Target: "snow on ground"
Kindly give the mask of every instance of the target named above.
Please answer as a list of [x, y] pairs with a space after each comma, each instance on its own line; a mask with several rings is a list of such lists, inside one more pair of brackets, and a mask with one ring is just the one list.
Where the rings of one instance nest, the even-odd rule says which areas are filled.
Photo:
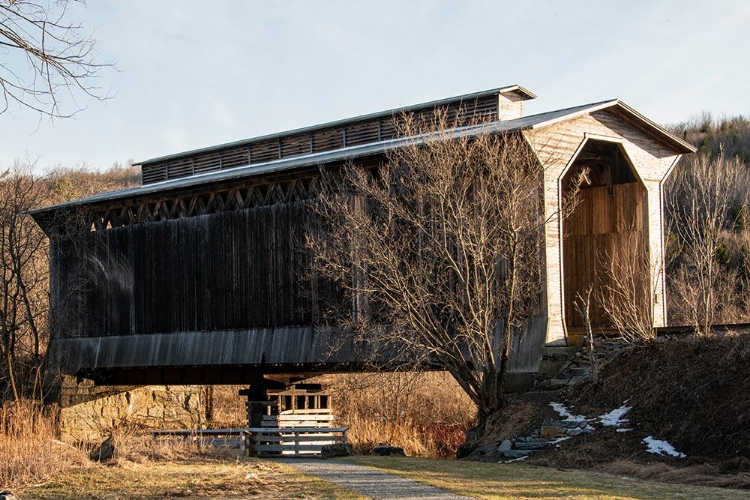
[[[600, 416], [595, 419], [590, 419], [583, 415], [577, 415], [570, 412], [563, 404], [555, 402], [549, 402], [550, 406], [559, 414], [562, 419], [573, 422], [585, 422], [596, 421], [605, 427], [615, 427], [617, 432], [628, 432], [632, 429], [620, 427], [629, 421], [622, 417], [632, 409], [632, 406], [627, 406], [628, 400], [626, 400], [622, 406], [606, 414]], [[642, 440], [648, 446], [647, 452], [655, 454], [664, 454], [685, 459], [686, 455], [677, 451], [672, 445], [665, 441], [656, 439], [650, 435]], [[564, 437], [554, 441], [557, 442], [567, 439], [569, 437]]]
[[609, 413], [599, 416], [598, 420], [603, 426], [608, 427], [620, 427], [624, 424], [628, 422], [628, 419], [624, 419], [622, 418], [626, 413], [632, 409], [632, 406], [626, 406], [628, 402], [626, 400], [622, 406], [614, 410]]
[[[600, 423], [605, 427], [614, 427], [619, 428], [628, 422], [628, 419], [623, 418], [632, 408], [632, 406], [627, 406], [628, 400], [626, 400], [622, 406], [606, 414], [601, 415], [595, 419], [580, 415], [572, 414], [563, 404], [555, 402], [548, 403], [564, 420], [578, 422], [585, 422], [596, 421]], [[631, 429], [617, 429], [623, 432]]]
[[665, 454], [681, 458], [685, 458], [687, 456], [683, 453], [679, 452], [678, 453], [672, 445], [665, 441], [656, 439], [651, 436], [648, 436], [642, 440], [648, 445], [647, 452], [655, 454]]
[[554, 402], [549, 402], [550, 405], [564, 420], [578, 422], [586, 422], [590, 420], [586, 416], [582, 415], [575, 415], [571, 413], [565, 406], [560, 403]]

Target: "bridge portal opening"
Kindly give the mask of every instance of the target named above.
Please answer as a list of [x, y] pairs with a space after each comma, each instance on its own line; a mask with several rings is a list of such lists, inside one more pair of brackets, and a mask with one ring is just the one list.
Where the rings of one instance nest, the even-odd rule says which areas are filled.
[[[569, 336], [582, 335], [585, 330], [584, 320], [575, 307], [576, 298], [583, 295], [591, 288], [593, 292], [589, 319], [596, 332], [612, 329], [613, 325], [602, 304], [608, 287], [621, 287], [625, 283], [644, 296], [639, 298], [639, 303], [649, 304], [650, 287], [648, 255], [648, 213], [647, 192], [619, 142], [589, 139], [563, 178], [562, 183], [566, 208], [563, 218], [563, 288], [564, 320]], [[582, 174], [584, 180], [573, 206], [570, 201], [571, 187]]]

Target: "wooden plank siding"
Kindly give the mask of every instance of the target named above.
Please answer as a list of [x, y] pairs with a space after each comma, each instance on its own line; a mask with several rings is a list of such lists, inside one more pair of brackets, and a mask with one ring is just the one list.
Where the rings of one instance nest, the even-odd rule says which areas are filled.
[[548, 221], [545, 228], [545, 238], [547, 290], [547, 315], [549, 319], [546, 335], [547, 344], [564, 343], [567, 333], [565, 322], [569, 315], [576, 314], [566, 308], [563, 301], [563, 268], [561, 232], [561, 222], [558, 216], [561, 198], [560, 181], [573, 160], [575, 155], [587, 139], [605, 138], [620, 142], [637, 175], [646, 188], [648, 211], [648, 221], [649, 253], [654, 276], [651, 287], [654, 298], [654, 314], [656, 326], [663, 326], [666, 322], [666, 312], [664, 296], [662, 212], [662, 181], [680, 155], [638, 128], [606, 109], [586, 114], [524, 133], [545, 168], [544, 182], [545, 202], [545, 215]]
[[[53, 239], [52, 252], [61, 275], [54, 288], [74, 291], [67, 302], [67, 316], [59, 326], [61, 337], [88, 337], [292, 326], [312, 324], [314, 310], [319, 306], [308, 281], [301, 279], [307, 267], [307, 256], [297, 244], [303, 240], [304, 222], [308, 216], [308, 202], [298, 201], [190, 217], [117, 227], [102, 231], [91, 231], [85, 235], [85, 241]], [[320, 280], [316, 287], [319, 298], [326, 283]], [[333, 294], [331, 283], [322, 296]]]
[[[574, 213], [564, 221], [565, 230], [563, 248], [564, 290], [565, 311], [575, 311], [574, 304], [577, 292], [583, 293], [592, 286], [597, 290], [607, 286], [613, 286], [608, 276], [610, 262], [631, 257], [627, 252], [642, 250], [647, 228], [647, 220], [645, 192], [639, 183], [613, 185], [611, 195], [607, 186], [590, 188], [581, 190], [579, 204]], [[608, 318], [595, 300], [591, 309], [591, 323], [597, 327], [605, 327], [609, 325]], [[580, 315], [574, 313], [566, 315], [566, 325], [570, 328], [581, 328], [585, 326]]]

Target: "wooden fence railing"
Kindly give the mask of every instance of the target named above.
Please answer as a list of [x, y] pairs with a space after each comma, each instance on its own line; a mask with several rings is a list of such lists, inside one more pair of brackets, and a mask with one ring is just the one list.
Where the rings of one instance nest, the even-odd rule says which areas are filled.
[[278, 455], [285, 456], [316, 455], [321, 453], [323, 446], [335, 444], [343, 444], [347, 442], [346, 432], [349, 428], [313, 427], [297, 427], [285, 428], [264, 427], [246, 429], [243, 438], [244, 443], [239, 446], [241, 454], [248, 450], [255, 455]]
[[276, 415], [264, 415], [261, 424], [262, 427], [281, 427], [285, 428], [296, 427], [330, 427], [334, 419], [330, 409], [296, 409], [283, 411]]
[[158, 430], [150, 431], [152, 438], [173, 436], [192, 440], [197, 443], [209, 446], [219, 446], [238, 447], [240, 456], [256, 455], [295, 456], [320, 454], [324, 445], [343, 444], [347, 442], [347, 428], [343, 427], [336, 428], [330, 427], [334, 417], [329, 409], [299, 409], [281, 412], [277, 415], [267, 415], [263, 417], [260, 428], [244, 428], [189, 430]]
[[228, 428], [224, 429], [206, 429], [186, 430], [182, 429], [178, 430], [151, 430], [149, 433], [153, 439], [175, 437], [185, 440], [189, 439], [193, 442], [199, 445], [236, 448], [238, 447], [242, 448], [243, 442], [243, 433], [247, 429], [239, 428]]

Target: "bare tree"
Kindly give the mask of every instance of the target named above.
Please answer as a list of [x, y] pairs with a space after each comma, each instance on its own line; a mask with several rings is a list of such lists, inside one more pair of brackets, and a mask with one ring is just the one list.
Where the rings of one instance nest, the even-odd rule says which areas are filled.
[[42, 2], [34, 0], [0, 0], [0, 47], [4, 56], [0, 63], [0, 84], [3, 102], [1, 113], [9, 110], [11, 105], [32, 110], [52, 118], [69, 118], [84, 107], [75, 98], [81, 95], [103, 101], [110, 96], [93, 83], [101, 69], [114, 67], [112, 62], [98, 62], [94, 48], [95, 41], [80, 23], [68, 19], [68, 13], [71, 3], [84, 3], [65, 0]]
[[48, 337], [47, 320], [48, 269], [47, 264], [47, 241], [45, 235], [29, 216], [28, 211], [39, 206], [43, 192], [41, 183], [30, 173], [33, 166], [17, 163], [12, 169], [5, 172], [0, 180], [0, 353], [3, 363], [0, 375], [6, 390], [16, 400], [26, 396], [41, 397], [43, 378], [42, 370]]
[[418, 124], [407, 116], [398, 127], [404, 145], [387, 153], [386, 162], [377, 166], [348, 165], [336, 172], [323, 171], [323, 192], [314, 209], [316, 217], [306, 243], [314, 255], [314, 271], [335, 280], [349, 300], [338, 320], [361, 334], [361, 340], [370, 347], [376, 345], [392, 356], [412, 361], [421, 355], [448, 371], [478, 407], [479, 423], [503, 405], [504, 381], [514, 337], [523, 333], [527, 319], [540, 314], [542, 259], [542, 229], [544, 225], [542, 183], [543, 167], [520, 135], [482, 133], [471, 137], [459, 133], [441, 113], [433, 122]]
[[[103, 190], [131, 186], [137, 183], [137, 171], [131, 167], [115, 166], [106, 172], [90, 171], [84, 169], [58, 170], [45, 177], [37, 176], [34, 172], [36, 165], [34, 159], [16, 160], [12, 168], [0, 173], [0, 399], [42, 398], [46, 376], [45, 370], [46, 353], [52, 327], [49, 323], [49, 247], [47, 237], [28, 212], [45, 204], [57, 202]], [[67, 311], [65, 304], [78, 300], [90, 285], [91, 268], [71, 270], [76, 276], [70, 280], [71, 285], [64, 295], [58, 296], [57, 302], [64, 305], [51, 315], [52, 323], [59, 328], [66, 328], [71, 320], [62, 311]], [[86, 218], [75, 212], [62, 211], [57, 222], [73, 243], [64, 252], [79, 252], [90, 229]]]
[[585, 326], [588, 344], [588, 351], [589, 363], [591, 367], [591, 378], [594, 383], [598, 383], [598, 373], [599, 369], [596, 357], [594, 337], [590, 314], [592, 299], [593, 285], [590, 285], [584, 295], [577, 293], [574, 305], [577, 313], [580, 315]]
[[[726, 158], [722, 153], [713, 159], [703, 154], [684, 164], [675, 174], [668, 189], [667, 212], [668, 227], [676, 242], [675, 256], [671, 264], [669, 286], [670, 311], [674, 311], [678, 318], [695, 326], [699, 334], [708, 335], [715, 321], [729, 322], [741, 320], [743, 306], [735, 302], [744, 295], [741, 291], [744, 287], [740, 274], [730, 267], [732, 241], [746, 232], [745, 221], [748, 208], [750, 177], [747, 167], [736, 158]], [[740, 241], [738, 247], [742, 246], [746, 242]]]
[[601, 254], [596, 257], [607, 266], [604, 275], [599, 277], [600, 284], [595, 293], [595, 299], [605, 313], [607, 318], [622, 339], [628, 342], [653, 340], [656, 336], [654, 326], [654, 316], [652, 288], [656, 286], [663, 274], [661, 264], [653, 265], [650, 261], [648, 253], [643, 250], [647, 243], [640, 234], [631, 234], [617, 251], [616, 255]]

